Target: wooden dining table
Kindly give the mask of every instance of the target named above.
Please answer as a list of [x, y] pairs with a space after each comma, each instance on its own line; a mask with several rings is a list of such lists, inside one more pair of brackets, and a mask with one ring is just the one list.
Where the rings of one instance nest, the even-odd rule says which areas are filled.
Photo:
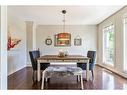
[[87, 64], [86, 68], [87, 66], [86, 71], [86, 80], [89, 81], [89, 59], [91, 59], [85, 56], [79, 55], [73, 55], [61, 56], [63, 57], [56, 55], [43, 55], [45, 56], [41, 56], [38, 58], [37, 59], [38, 63], [37, 61], [38, 65], [37, 63], [37, 81], [40, 81], [41, 77], [40, 74], [41, 76], [40, 71], [40, 64], [47, 63], [52, 63], [53, 62], [61, 64], [59, 63], [63, 62], [61, 63], [65, 62], [69, 64], [69, 62], [73, 63], [72, 62], [78, 63], [82, 63], [80, 64], [85, 63]]

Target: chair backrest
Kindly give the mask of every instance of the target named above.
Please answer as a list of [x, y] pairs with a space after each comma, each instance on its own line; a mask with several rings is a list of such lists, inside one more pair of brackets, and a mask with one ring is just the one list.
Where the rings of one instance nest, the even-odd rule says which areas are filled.
[[37, 70], [37, 60], [36, 60], [39, 56], [40, 58], [40, 51], [38, 50], [34, 50], [36, 51], [29, 51], [29, 53], [30, 57], [33, 70]]
[[87, 53], [87, 57], [91, 58], [90, 59], [89, 63], [90, 62], [92, 64], [96, 63], [95, 62], [96, 56], [96, 51], [88, 51]]

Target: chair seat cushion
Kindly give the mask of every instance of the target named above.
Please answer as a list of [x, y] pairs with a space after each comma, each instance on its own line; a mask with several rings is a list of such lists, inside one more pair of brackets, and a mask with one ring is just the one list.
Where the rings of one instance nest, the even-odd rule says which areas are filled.
[[49, 66], [49, 67], [45, 69], [45, 77], [49, 78], [52, 77], [57, 77], [62, 76], [63, 77], [73, 75], [81, 75], [82, 73], [82, 69], [78, 67], [74, 67], [60, 66]]

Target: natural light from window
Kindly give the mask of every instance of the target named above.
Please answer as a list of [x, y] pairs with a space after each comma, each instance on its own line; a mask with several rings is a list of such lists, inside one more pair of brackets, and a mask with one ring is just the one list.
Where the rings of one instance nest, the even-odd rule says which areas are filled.
[[108, 65], [114, 66], [113, 62], [114, 64], [114, 25], [112, 24], [108, 26], [103, 28], [103, 62]]
[[103, 74], [102, 73], [103, 77], [102, 75], [103, 83], [103, 89], [112, 90], [114, 89], [114, 77], [111, 75], [104, 72], [102, 72]]

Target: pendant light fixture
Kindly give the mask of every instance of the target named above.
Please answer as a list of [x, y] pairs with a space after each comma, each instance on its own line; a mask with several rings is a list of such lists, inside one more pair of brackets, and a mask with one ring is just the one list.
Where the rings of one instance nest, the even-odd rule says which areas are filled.
[[69, 40], [70, 38], [70, 34], [65, 32], [65, 20], [66, 22], [65, 18], [66, 10], [62, 10], [63, 18], [63, 32], [58, 34], [58, 39], [61, 40]]

